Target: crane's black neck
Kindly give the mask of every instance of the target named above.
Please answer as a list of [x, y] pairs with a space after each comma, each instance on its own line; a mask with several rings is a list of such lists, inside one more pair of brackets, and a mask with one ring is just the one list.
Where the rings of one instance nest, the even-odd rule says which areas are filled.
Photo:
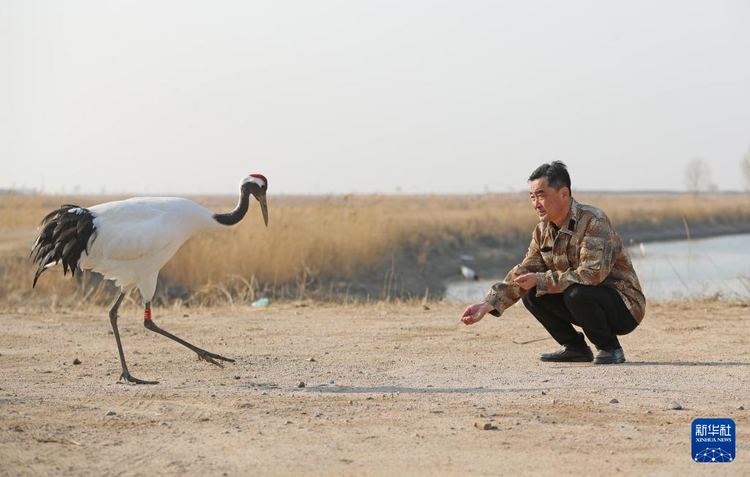
[[240, 192], [240, 196], [238, 205], [232, 212], [223, 214], [214, 214], [213, 218], [220, 224], [229, 226], [234, 225], [243, 219], [247, 212], [249, 207], [249, 199], [251, 192], [251, 182], [243, 186]]

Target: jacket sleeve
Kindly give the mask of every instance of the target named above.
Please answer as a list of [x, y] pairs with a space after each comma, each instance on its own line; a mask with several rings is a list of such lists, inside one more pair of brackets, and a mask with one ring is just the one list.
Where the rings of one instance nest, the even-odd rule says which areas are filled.
[[592, 220], [587, 226], [581, 245], [579, 267], [563, 271], [549, 270], [537, 273], [537, 297], [549, 293], [561, 293], [572, 284], [593, 285], [599, 285], [610, 274], [616, 254], [614, 239], [615, 235], [612, 227], [607, 219], [598, 218]]
[[541, 254], [538, 240], [540, 236], [539, 230], [535, 230], [535, 232], [526, 254], [522, 262], [513, 268], [507, 275], [503, 281], [494, 284], [486, 296], [484, 302], [496, 308], [489, 313], [495, 316], [501, 316], [504, 311], [518, 301], [527, 292], [513, 281], [514, 279], [526, 273], [536, 273], [543, 272], [547, 269]]

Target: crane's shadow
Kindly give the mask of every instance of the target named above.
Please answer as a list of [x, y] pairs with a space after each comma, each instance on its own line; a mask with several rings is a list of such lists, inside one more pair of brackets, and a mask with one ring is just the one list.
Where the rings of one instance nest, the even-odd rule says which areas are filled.
[[573, 387], [549, 387], [527, 388], [510, 388], [506, 389], [484, 388], [437, 388], [429, 387], [421, 388], [397, 386], [375, 386], [371, 387], [349, 386], [309, 386], [303, 389], [304, 391], [331, 394], [437, 394], [501, 394], [524, 393], [540, 393], [541, 391], [573, 389]]

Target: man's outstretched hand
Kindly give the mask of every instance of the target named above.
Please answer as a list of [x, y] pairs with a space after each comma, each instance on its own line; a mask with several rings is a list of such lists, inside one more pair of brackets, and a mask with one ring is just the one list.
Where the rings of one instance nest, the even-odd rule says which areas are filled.
[[461, 320], [464, 324], [469, 325], [476, 323], [483, 319], [486, 313], [487, 313], [495, 308], [485, 302], [473, 304], [467, 307], [462, 316]]

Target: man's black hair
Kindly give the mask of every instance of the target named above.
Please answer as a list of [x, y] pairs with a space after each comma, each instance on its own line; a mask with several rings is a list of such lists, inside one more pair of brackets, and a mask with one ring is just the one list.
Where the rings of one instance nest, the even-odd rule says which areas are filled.
[[547, 182], [547, 185], [558, 191], [563, 187], [567, 187], [572, 195], [571, 186], [571, 180], [565, 164], [561, 161], [552, 161], [552, 162], [541, 165], [532, 173], [528, 180], [530, 182], [538, 179], [545, 178]]

